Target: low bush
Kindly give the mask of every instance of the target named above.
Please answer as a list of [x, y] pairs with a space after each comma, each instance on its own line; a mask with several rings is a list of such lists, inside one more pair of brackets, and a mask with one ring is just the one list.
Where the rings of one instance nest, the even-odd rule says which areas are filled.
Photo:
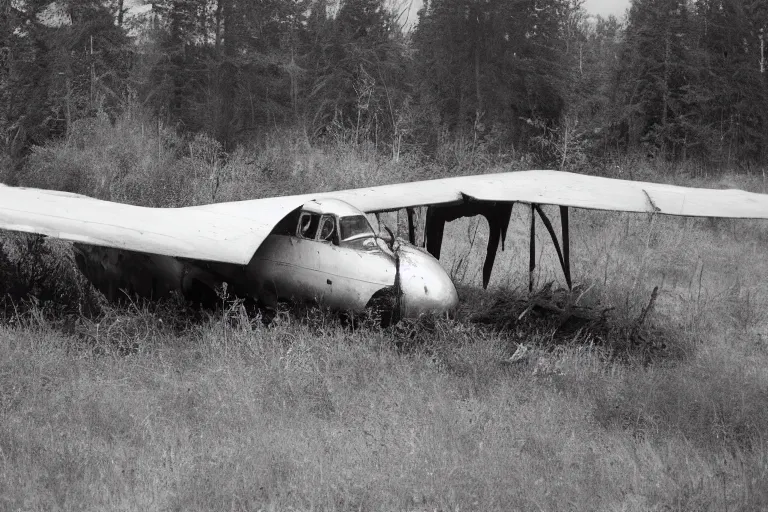
[[82, 316], [91, 316], [99, 313], [103, 304], [103, 298], [90, 284], [76, 267], [69, 244], [56, 240], [45, 239], [41, 236], [16, 233], [0, 233], [0, 319], [18, 321], [32, 313], [53, 321], [72, 320]]
[[437, 168], [424, 165], [417, 157], [404, 155], [396, 161], [376, 151], [375, 147], [366, 143], [354, 145], [332, 140], [320, 146], [311, 144], [301, 131], [289, 129], [280, 129], [265, 135], [248, 147], [241, 147], [226, 155], [220, 144], [203, 133], [185, 139], [169, 128], [129, 111], [112, 123], [105, 114], [74, 123], [67, 138], [34, 148], [24, 168], [16, 177], [17, 184], [31, 187], [68, 191], [108, 200], [150, 206], [173, 207], [350, 188], [437, 177], [440, 173]]
[[660, 324], [654, 317], [654, 310], [658, 289], [646, 298], [638, 298], [644, 305], [627, 309], [616, 307], [596, 300], [601, 294], [594, 294], [590, 300], [581, 301], [585, 289], [578, 285], [574, 290], [556, 289], [551, 282], [532, 293], [518, 289], [500, 288], [484, 294], [476, 289], [464, 288], [463, 314], [469, 321], [487, 326], [506, 335], [516, 343], [536, 346], [541, 349], [550, 349], [562, 345], [593, 345], [601, 348], [610, 360], [646, 364], [661, 360], [680, 360], [693, 352], [690, 337]]
[[178, 154], [183, 151], [182, 141], [174, 131], [132, 112], [127, 112], [113, 122], [105, 115], [84, 119], [74, 123], [67, 138], [33, 148], [23, 171], [16, 178], [20, 185], [78, 193], [101, 199], [151, 206], [177, 206], [185, 204], [191, 192], [191, 181], [177, 164]]

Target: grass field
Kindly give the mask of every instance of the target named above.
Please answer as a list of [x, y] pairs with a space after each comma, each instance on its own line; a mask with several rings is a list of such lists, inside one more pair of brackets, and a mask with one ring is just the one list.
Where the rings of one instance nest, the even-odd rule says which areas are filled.
[[[269, 328], [246, 316], [236, 303], [195, 322], [170, 305], [157, 308], [141, 305], [105, 310], [97, 318], [68, 314], [53, 319], [39, 306], [0, 323], [0, 510], [350, 510], [456, 511], [461, 510], [747, 511], [768, 510], [768, 223], [748, 221], [698, 220], [575, 211], [572, 215], [572, 252], [576, 291], [569, 300], [593, 311], [605, 311], [610, 321], [572, 330], [557, 329], [557, 319], [526, 308], [528, 273], [528, 209], [516, 206], [505, 252], [499, 255], [489, 291], [478, 289], [485, 226], [466, 219], [447, 228], [443, 262], [458, 283], [462, 302], [457, 319], [407, 324], [384, 330], [365, 325], [352, 330], [324, 311], [304, 310], [279, 316]], [[345, 181], [322, 181], [320, 189], [413, 177], [405, 166], [361, 165], [358, 175], [346, 172], [358, 164], [347, 154], [302, 153], [293, 159], [270, 157], [278, 180], [290, 179], [291, 190], [317, 185], [323, 166], [338, 167]], [[562, 282], [550, 242], [540, 236], [535, 277], [540, 296]], [[217, 192], [229, 200], [243, 178], [263, 179], [264, 167], [238, 167], [235, 157]], [[64, 154], [79, 166], [90, 157], [69, 147], [35, 155], [40, 176]], [[118, 198], [142, 179], [100, 182]], [[734, 185], [759, 191], [765, 183], [738, 176]], [[639, 322], [655, 286], [659, 289], [655, 307]], [[69, 290], [74, 298], [84, 296], [78, 285]], [[527, 354], [518, 362], [509, 362], [515, 352]], [[248, 195], [266, 191], [252, 184]], [[149, 172], [161, 163], [149, 162], [143, 169]]]
[[[0, 328], [0, 504], [3, 510], [259, 510], [760, 510], [768, 507], [768, 324], [766, 287], [768, 226], [746, 221], [695, 221], [579, 212], [574, 218], [574, 265], [585, 304], [613, 304], [616, 325], [631, 321], [647, 301], [653, 285], [662, 290], [648, 332], [662, 332], [666, 344], [649, 363], [640, 350], [621, 342], [554, 341], [550, 331], [480, 328], [468, 319], [497, 301], [507, 288], [482, 293], [472, 286], [461, 287], [464, 301], [460, 318], [405, 330], [347, 329], [322, 311], [282, 317], [269, 329], [249, 320], [235, 307], [199, 324], [174, 329], [163, 315], [142, 308], [121, 310], [70, 335], [33, 315]], [[496, 268], [495, 285], [526, 284], [527, 260], [521, 256], [526, 211], [510, 229], [510, 245]], [[448, 269], [472, 249], [464, 239], [472, 224], [452, 226]], [[549, 247], [541, 256], [540, 283], [555, 275]], [[521, 342], [530, 349], [526, 361], [505, 364]], [[139, 350], [124, 356], [115, 342], [136, 343]], [[464, 281], [475, 281], [471, 262]]]

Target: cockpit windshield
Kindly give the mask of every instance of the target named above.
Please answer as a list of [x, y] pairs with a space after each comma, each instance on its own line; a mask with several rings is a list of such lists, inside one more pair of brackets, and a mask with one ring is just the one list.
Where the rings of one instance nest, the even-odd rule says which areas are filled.
[[366, 235], [373, 236], [373, 231], [367, 219], [364, 215], [359, 215], [355, 216], [348, 216], [339, 218], [340, 234], [341, 241], [349, 240], [354, 238], [358, 238]]

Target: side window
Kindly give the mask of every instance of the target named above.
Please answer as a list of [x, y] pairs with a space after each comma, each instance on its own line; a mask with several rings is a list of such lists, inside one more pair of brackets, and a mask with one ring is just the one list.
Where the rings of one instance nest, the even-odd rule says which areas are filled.
[[320, 222], [320, 233], [318, 239], [319, 241], [323, 241], [332, 242], [338, 245], [338, 237], [336, 232], [336, 228], [335, 217], [331, 215], [323, 215], [323, 216]]
[[300, 216], [297, 228], [297, 236], [300, 238], [314, 240], [316, 235], [320, 219], [320, 215], [307, 212], [302, 212]]

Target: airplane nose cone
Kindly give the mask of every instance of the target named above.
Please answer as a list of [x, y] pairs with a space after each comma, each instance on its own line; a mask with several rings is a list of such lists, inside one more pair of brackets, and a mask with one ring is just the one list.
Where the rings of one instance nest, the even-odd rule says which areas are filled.
[[399, 250], [400, 258], [400, 277], [405, 317], [413, 318], [423, 314], [438, 314], [455, 310], [458, 304], [458, 296], [454, 285], [449, 276], [433, 256], [414, 247], [403, 244]]

